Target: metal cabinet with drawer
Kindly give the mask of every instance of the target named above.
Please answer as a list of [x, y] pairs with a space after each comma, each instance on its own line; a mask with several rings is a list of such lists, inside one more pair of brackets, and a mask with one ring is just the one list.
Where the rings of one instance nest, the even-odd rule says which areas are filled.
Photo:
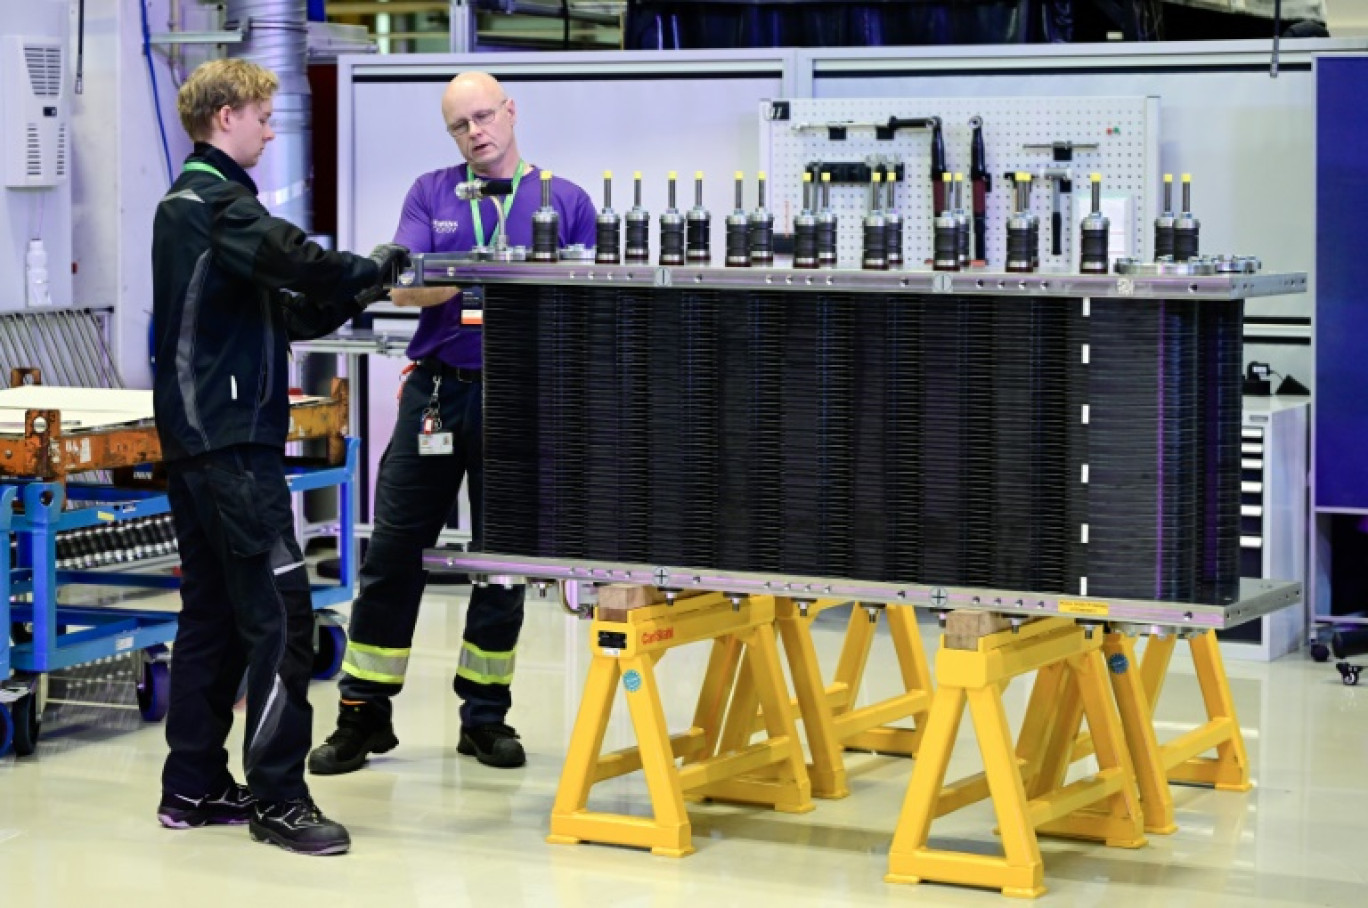
[[[1241, 575], [1245, 577], [1305, 581], [1307, 518], [1309, 397], [1244, 397], [1241, 445]], [[1299, 648], [1305, 633], [1305, 615], [1302, 609], [1287, 609], [1220, 634], [1228, 657], [1269, 661]]]

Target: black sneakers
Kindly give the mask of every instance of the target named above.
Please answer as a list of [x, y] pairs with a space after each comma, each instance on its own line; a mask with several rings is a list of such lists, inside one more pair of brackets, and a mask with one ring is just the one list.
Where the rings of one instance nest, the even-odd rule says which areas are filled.
[[254, 806], [249, 828], [252, 839], [257, 842], [277, 845], [287, 851], [310, 855], [330, 855], [346, 853], [350, 846], [350, 837], [343, 826], [325, 817], [309, 796], [292, 800], [271, 803], [259, 802]]
[[201, 827], [208, 825], [241, 825], [249, 822], [256, 799], [245, 786], [233, 783], [218, 795], [195, 798], [164, 792], [157, 811], [157, 818], [164, 827], [175, 829], [185, 829]]
[[377, 706], [365, 702], [354, 704], [340, 704], [337, 730], [309, 754], [308, 767], [310, 772], [317, 775], [341, 774], [354, 771], [364, 766], [368, 753], [387, 753], [399, 744], [388, 716]]
[[526, 761], [525, 751], [515, 730], [505, 724], [491, 724], [482, 726], [462, 727], [457, 750], [459, 754], [475, 756], [480, 763], [493, 767], [512, 768], [523, 766]]

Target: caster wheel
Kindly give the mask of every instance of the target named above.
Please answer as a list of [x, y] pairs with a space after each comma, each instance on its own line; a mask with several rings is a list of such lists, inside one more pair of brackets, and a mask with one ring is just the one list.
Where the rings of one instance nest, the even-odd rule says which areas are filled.
[[1330, 654], [1330, 649], [1326, 644], [1318, 642], [1311, 644], [1309, 651], [1311, 658], [1318, 663], [1323, 663], [1329, 660]]
[[12, 747], [13, 737], [13, 719], [7, 706], [0, 704], [0, 757], [5, 756]]
[[38, 704], [36, 695], [30, 694], [11, 704], [10, 711], [13, 729], [12, 747], [17, 756], [30, 756], [36, 751], [41, 722], [41, 710]]
[[340, 672], [347, 644], [347, 637], [344, 629], [340, 626], [328, 624], [320, 624], [317, 629], [318, 633], [318, 643], [314, 658], [312, 677], [317, 680], [331, 680]]
[[165, 717], [169, 704], [170, 667], [168, 663], [157, 658], [164, 648], [156, 647], [146, 651], [136, 689], [137, 701], [140, 713], [144, 720], [151, 722], [160, 721]]
[[1347, 686], [1356, 686], [1359, 680], [1359, 671], [1353, 670], [1343, 675], [1342, 678], [1343, 683]]
[[[25, 622], [12, 622], [10, 629], [10, 638], [14, 645], [20, 645], [33, 642], [34, 637], [33, 623]], [[60, 637], [68, 633], [68, 626], [64, 624], [57, 624], [56, 629], [57, 636]]]

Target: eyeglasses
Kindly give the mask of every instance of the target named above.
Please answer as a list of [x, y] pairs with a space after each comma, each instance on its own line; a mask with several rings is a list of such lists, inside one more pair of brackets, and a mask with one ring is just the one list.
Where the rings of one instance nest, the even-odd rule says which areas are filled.
[[494, 120], [498, 113], [507, 103], [507, 99], [500, 101], [497, 107], [476, 112], [468, 119], [463, 119], [449, 125], [448, 132], [453, 137], [462, 137], [469, 133], [472, 122], [482, 128], [489, 126]]

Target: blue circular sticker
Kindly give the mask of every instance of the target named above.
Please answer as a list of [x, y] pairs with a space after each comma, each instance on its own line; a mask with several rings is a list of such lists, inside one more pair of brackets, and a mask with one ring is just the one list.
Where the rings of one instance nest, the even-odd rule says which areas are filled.
[[629, 693], [634, 693], [639, 690], [642, 684], [642, 678], [638, 671], [634, 670], [629, 670], [623, 676], [623, 682], [624, 686]]
[[1116, 653], [1108, 657], [1108, 665], [1113, 674], [1124, 674], [1128, 669], [1129, 665], [1127, 657], [1124, 654]]

